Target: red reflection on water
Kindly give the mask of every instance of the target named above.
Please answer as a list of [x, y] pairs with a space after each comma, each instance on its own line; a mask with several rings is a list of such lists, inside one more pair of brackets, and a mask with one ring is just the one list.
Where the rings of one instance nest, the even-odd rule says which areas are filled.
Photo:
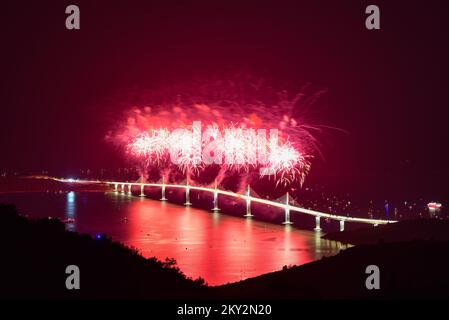
[[128, 221], [123, 227], [128, 228], [128, 232], [124, 232], [125, 239], [121, 239], [124, 243], [136, 247], [146, 257], [155, 256], [160, 259], [171, 257], [176, 259], [181, 270], [188, 276], [194, 278], [201, 276], [211, 285], [215, 285], [236, 281], [281, 269], [284, 265], [303, 264], [318, 258], [323, 254], [327, 255], [338, 252], [338, 247], [331, 248], [327, 242], [323, 251], [323, 240], [318, 240], [313, 232], [298, 230], [280, 225], [276, 225], [204, 211], [146, 199], [133, 201], [125, 208]]

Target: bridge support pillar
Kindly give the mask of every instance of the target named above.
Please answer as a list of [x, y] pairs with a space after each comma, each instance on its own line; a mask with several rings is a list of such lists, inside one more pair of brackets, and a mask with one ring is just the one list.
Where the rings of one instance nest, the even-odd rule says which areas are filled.
[[118, 185], [116, 182], [114, 185], [114, 192], [118, 192]]
[[161, 194], [161, 199], [159, 200], [164, 201], [166, 201], [167, 200], [165, 196], [166, 188], [165, 183], [165, 179], [166, 178], [162, 177], [162, 181]]
[[161, 199], [159, 200], [164, 201], [166, 201], [167, 200], [165, 196], [165, 193], [166, 189], [165, 184], [163, 184], [161, 190]]
[[251, 212], [251, 201], [248, 197], [246, 200], [246, 214], [243, 216], [248, 217], [253, 217], [253, 214]]
[[131, 189], [132, 185], [130, 184], [128, 184], [128, 195], [131, 195], [132, 194], [132, 190]]
[[145, 197], [144, 189], [144, 185], [142, 184], [140, 187], [140, 192], [141, 190], [140, 194], [140, 197]]
[[285, 211], [285, 220], [282, 224], [289, 225], [293, 223], [290, 221], [290, 216], [289, 199], [289, 195], [287, 192], [286, 196]]
[[124, 194], [125, 192], [125, 184], [121, 184], [121, 193]]
[[253, 217], [252, 213], [251, 212], [251, 204], [250, 191], [250, 187], [248, 184], [246, 195], [246, 214], [243, 216], [248, 217]]
[[344, 231], [344, 227], [345, 221], [344, 220], [340, 220], [340, 231]]
[[187, 184], [185, 195], [185, 200], [186, 198], [184, 205], [186, 206], [190, 206], [193, 204], [190, 201], [190, 189]]
[[316, 230], [317, 232], [322, 230], [320, 226], [320, 217], [318, 216], [315, 217], [316, 223], [316, 227], [314, 228], [315, 232]]
[[214, 197], [213, 202], [214, 206], [212, 210], [212, 211], [216, 212], [220, 211], [220, 210], [218, 206], [218, 193], [216, 190], [214, 193]]

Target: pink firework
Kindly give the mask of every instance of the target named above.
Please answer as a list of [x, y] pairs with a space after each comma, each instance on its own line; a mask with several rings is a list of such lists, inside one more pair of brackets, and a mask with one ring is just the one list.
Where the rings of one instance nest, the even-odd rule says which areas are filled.
[[159, 129], [157, 130], [151, 130], [151, 132], [145, 132], [140, 134], [132, 140], [128, 146], [128, 150], [135, 156], [143, 159], [149, 163], [154, 163], [159, 164], [162, 159], [166, 153], [167, 140], [169, 135], [168, 130], [164, 129]]
[[201, 154], [201, 133], [194, 127], [192, 132], [190, 132], [186, 129], [179, 129], [174, 131], [166, 141], [166, 148], [168, 149], [170, 157], [173, 163], [181, 168], [183, 172], [189, 175], [192, 173], [198, 173], [203, 166], [203, 160]]
[[273, 174], [277, 182], [275, 184], [280, 184], [285, 186], [299, 182], [301, 186], [310, 168], [310, 163], [302, 153], [297, 150], [289, 143], [286, 143], [280, 146], [276, 146], [271, 149], [268, 156], [268, 163], [267, 170]]

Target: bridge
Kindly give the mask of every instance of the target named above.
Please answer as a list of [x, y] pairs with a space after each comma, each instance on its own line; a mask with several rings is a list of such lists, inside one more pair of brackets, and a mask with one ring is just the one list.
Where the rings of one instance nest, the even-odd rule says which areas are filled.
[[166, 184], [162, 178], [162, 183], [121, 182], [117, 181], [85, 180], [51, 178], [54, 180], [67, 183], [105, 184], [113, 187], [115, 192], [132, 195], [132, 187], [140, 188], [140, 196], [145, 197], [144, 187], [155, 187], [161, 189], [161, 201], [167, 201], [166, 194], [166, 188], [182, 189], [185, 190], [185, 206], [193, 205], [190, 201], [190, 190], [194, 190], [206, 192], [213, 194], [213, 206], [212, 210], [216, 212], [220, 210], [218, 206], [218, 197], [221, 195], [244, 200], [246, 203], [246, 210], [245, 217], [253, 217], [251, 210], [251, 203], [258, 203], [274, 207], [280, 208], [284, 210], [284, 220], [283, 224], [287, 225], [292, 224], [290, 217], [292, 212], [300, 213], [312, 216], [314, 216], [316, 225], [314, 231], [321, 231], [320, 222], [321, 218], [339, 221], [340, 231], [344, 231], [346, 221], [347, 222], [370, 224], [376, 226], [383, 224], [394, 223], [398, 221], [345, 216], [327, 213], [304, 208], [290, 204], [290, 198], [287, 192], [285, 202], [278, 202], [251, 196], [250, 193], [250, 187], [248, 186], [246, 193], [242, 194], [219, 189], [217, 187], [213, 188], [184, 184]]

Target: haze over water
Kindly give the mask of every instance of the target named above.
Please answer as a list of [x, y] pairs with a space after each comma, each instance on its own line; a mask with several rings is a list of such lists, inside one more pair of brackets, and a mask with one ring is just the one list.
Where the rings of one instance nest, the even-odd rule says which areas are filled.
[[320, 239], [321, 233], [299, 230], [294, 228], [226, 215], [149, 199], [107, 192], [71, 192], [65, 193], [41, 192], [7, 193], [0, 194], [0, 202], [14, 203], [20, 212], [34, 218], [51, 216], [63, 219], [73, 218], [76, 222], [66, 224], [69, 230], [96, 235], [104, 232], [114, 240], [136, 248], [145, 257], [156, 257], [163, 260], [167, 257], [176, 259], [179, 267], [186, 275], [193, 278], [203, 277], [211, 286], [236, 281], [279, 270], [286, 265], [299, 265], [338, 253], [342, 244]]

